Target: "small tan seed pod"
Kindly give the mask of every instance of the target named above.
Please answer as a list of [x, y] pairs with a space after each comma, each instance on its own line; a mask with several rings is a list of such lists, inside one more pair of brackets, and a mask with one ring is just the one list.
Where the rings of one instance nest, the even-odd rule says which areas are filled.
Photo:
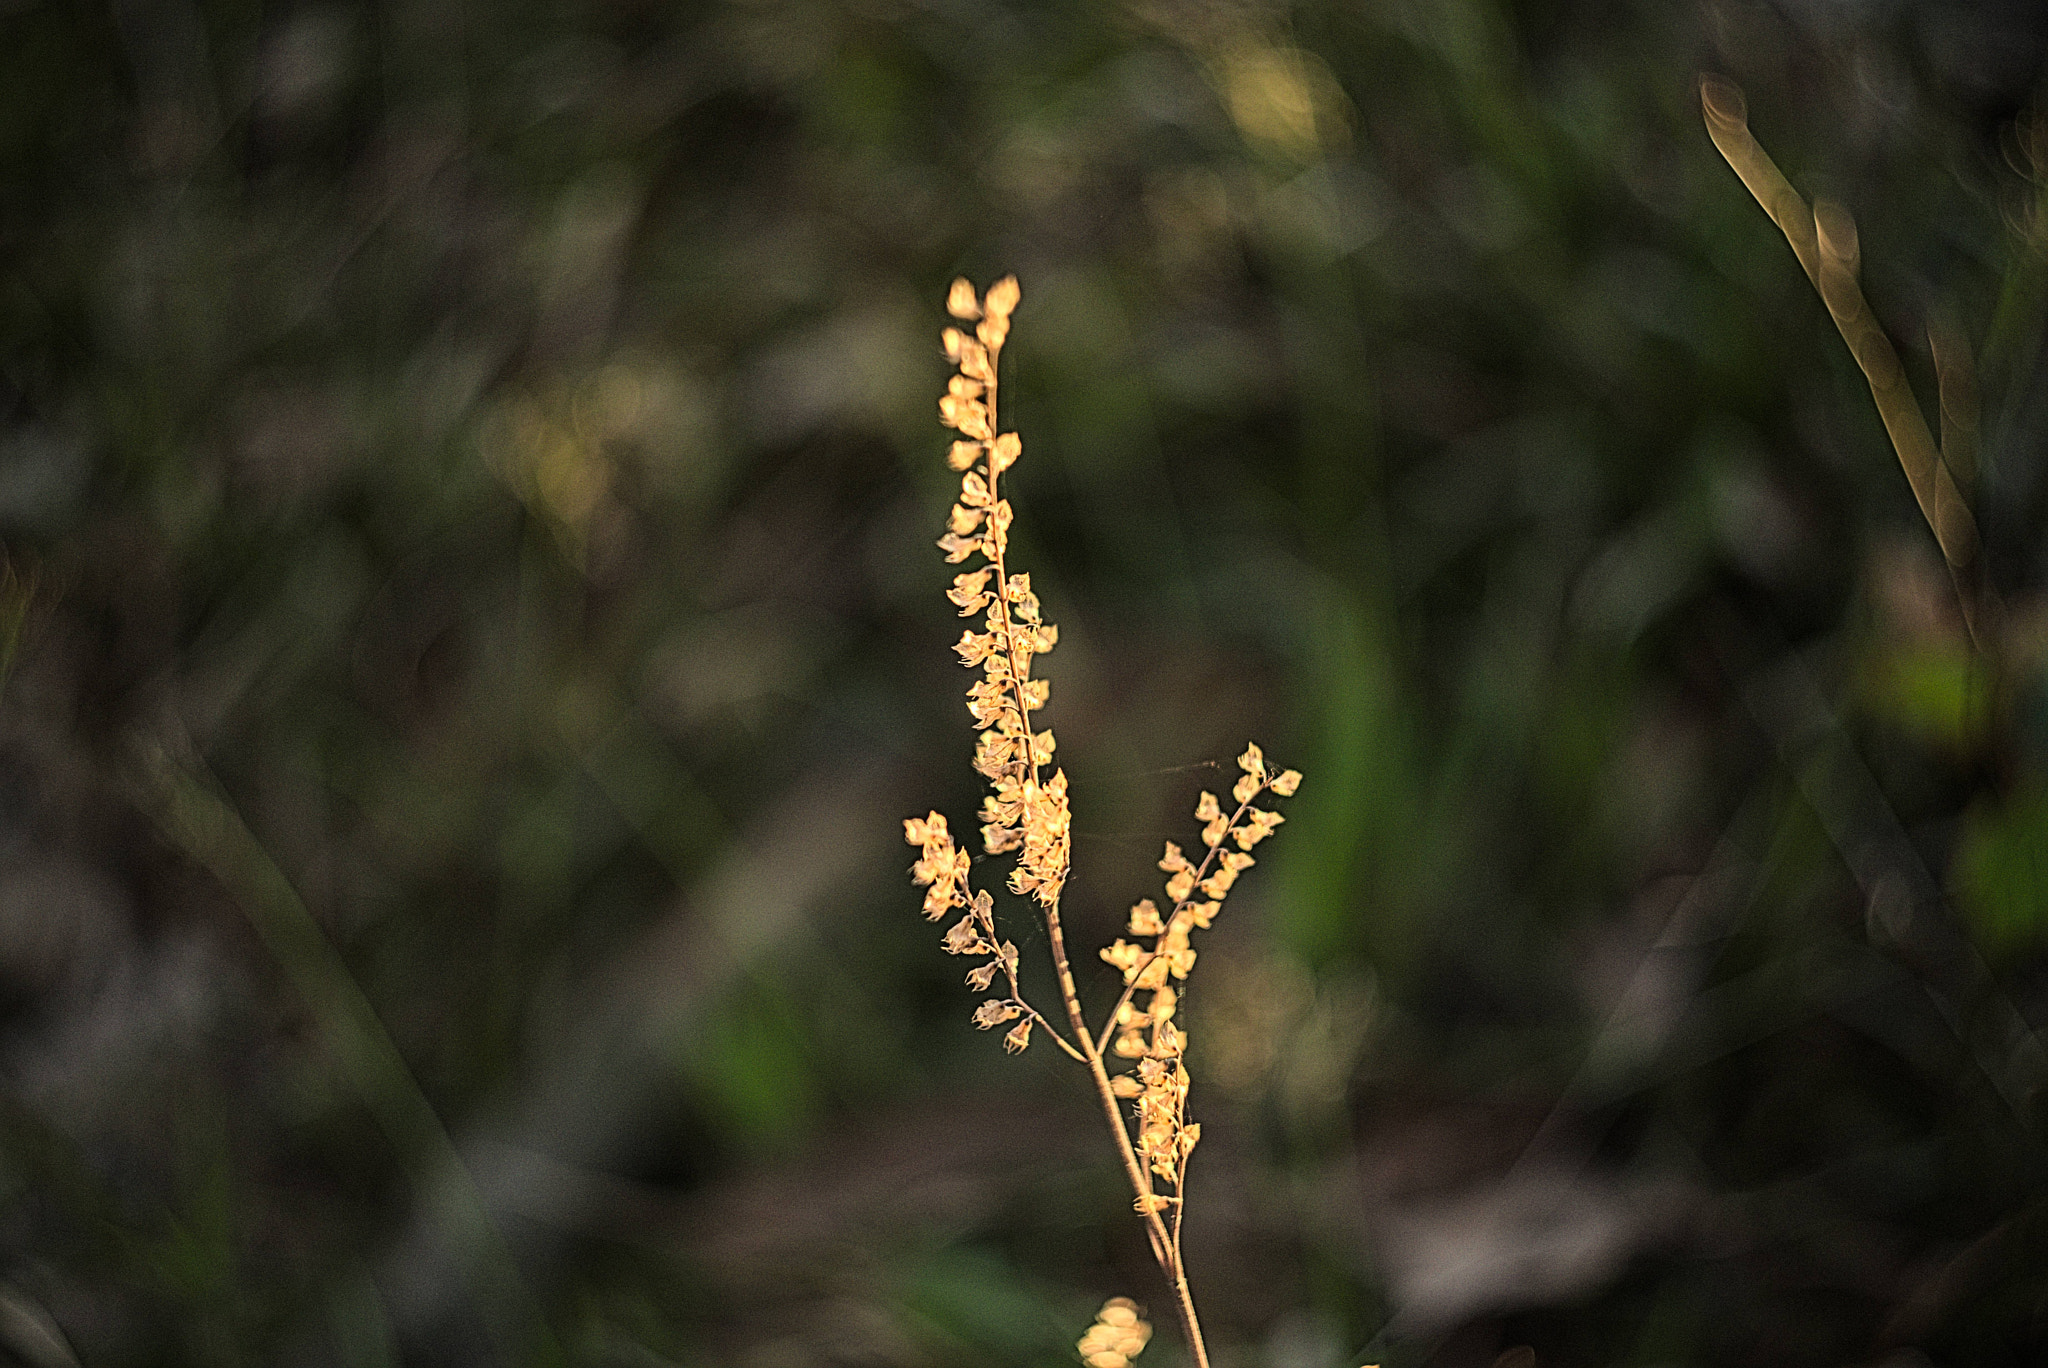
[[982, 315], [972, 284], [963, 276], [952, 281], [947, 300], [947, 310], [953, 317], [965, 320], [977, 319]]

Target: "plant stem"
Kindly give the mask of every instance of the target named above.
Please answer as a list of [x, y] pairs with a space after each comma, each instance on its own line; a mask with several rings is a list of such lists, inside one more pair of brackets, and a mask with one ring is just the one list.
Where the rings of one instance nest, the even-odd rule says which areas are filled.
[[[1121, 1109], [1092, 1033], [1088, 1030], [1068, 960], [1057, 906], [1046, 909], [1048, 934], [1063, 997], [1073, 1029], [1087, 1052], [1086, 1060], [1135, 1195], [1139, 1199], [1154, 1195], [1142, 1165], [1130, 1140]], [[1154, 1255], [1172, 1287], [1176, 1298], [1176, 1307], [1196, 1368], [1209, 1368], [1205, 1343], [1183, 1263], [1179, 1256], [1177, 1233], [1170, 1233], [1157, 1211], [1143, 1212]]]
[[[1014, 970], [1008, 970], [1014, 999], [1045, 1027], [1068, 1053], [1088, 1065], [1134, 1192], [1140, 1203], [1155, 1194], [1134, 1148], [1102, 1059], [1102, 1048], [1087, 1026], [1067, 955], [1055, 892], [1045, 911], [1049, 940], [1069, 1021], [1080, 1046], [1078, 1051], [1020, 997]], [[1011, 619], [1004, 536], [991, 535], [990, 544], [996, 579], [996, 616], [991, 625], [1001, 637], [1019, 721], [1026, 769], [1032, 787], [1038, 785], [1041, 762], [1031, 724], [1027, 692], [1028, 660], [1020, 660], [1016, 628]], [[1154, 1256], [1174, 1289], [1177, 1309], [1196, 1368], [1209, 1368], [1206, 1349], [1179, 1250], [1179, 1215], [1170, 1234], [1156, 1209], [1143, 1211]], [[1001, 340], [988, 347], [988, 366], [984, 389], [988, 436], [983, 442], [991, 520], [1000, 504], [1000, 473], [994, 445], [1000, 433], [998, 390]]]
[[[1143, 970], [1159, 953], [1156, 948], [1131, 968], [1124, 990], [1106, 1020], [1101, 1032], [1095, 1039], [1094, 1049], [1098, 1055], [1105, 1049], [1123, 1008], [1133, 997]], [[1251, 807], [1254, 800], [1272, 786], [1270, 780], [1239, 805], [1227, 822], [1227, 828], [1234, 827]], [[1200, 864], [1194, 867], [1192, 876], [1197, 886], [1207, 873], [1210, 863], [1222, 848], [1221, 841], [1209, 847]], [[1176, 901], [1161, 921], [1167, 925], [1192, 899], [1192, 888], [1189, 897]]]

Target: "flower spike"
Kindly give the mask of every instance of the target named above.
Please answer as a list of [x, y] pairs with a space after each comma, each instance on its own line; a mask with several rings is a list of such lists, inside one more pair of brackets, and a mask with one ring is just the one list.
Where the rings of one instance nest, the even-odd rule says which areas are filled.
[[[946, 952], [982, 961], [965, 975], [968, 987], [990, 995], [971, 1014], [979, 1029], [1008, 1026], [1001, 1043], [1009, 1054], [1026, 1050], [1036, 1026], [1091, 1073], [1158, 1263], [1169, 1281], [1196, 1368], [1209, 1366], [1180, 1248], [1187, 1164], [1202, 1131], [1188, 1116], [1188, 1037], [1178, 1018], [1181, 988], [1198, 960], [1191, 934], [1210, 927], [1239, 876], [1255, 863], [1251, 851], [1283, 821], [1279, 813], [1253, 806], [1262, 795], [1292, 796], [1302, 777], [1292, 769], [1273, 775], [1256, 743], [1240, 755], [1230, 811], [1214, 793], [1202, 792], [1194, 816], [1202, 824], [1200, 849], [1167, 842], [1158, 866], [1165, 875], [1165, 906], [1143, 898], [1130, 909], [1126, 932], [1099, 955], [1122, 976], [1122, 995], [1097, 1033], [1088, 1028], [1065, 948], [1059, 905], [1071, 864], [1071, 816], [1066, 775], [1052, 763], [1057, 743], [1052, 730], [1033, 730], [1031, 714], [1048, 706], [1051, 684], [1033, 675], [1033, 661], [1053, 650], [1059, 638], [1026, 574], [1010, 570], [1008, 537], [1015, 515], [1000, 482], [1022, 457], [1021, 437], [1000, 427], [998, 364], [1021, 293], [1015, 276], [1005, 276], [980, 296], [965, 278], [952, 282], [946, 310], [964, 326], [944, 328], [940, 345], [955, 370], [937, 404], [942, 424], [958, 433], [945, 458], [961, 484], [938, 544], [949, 564], [961, 565], [946, 596], [969, 624], [953, 648], [965, 668], [978, 671], [965, 696], [976, 734], [973, 766], [988, 784], [978, 817], [984, 853], [1013, 857], [1006, 887], [1035, 904], [1044, 924], [1072, 1040], [1025, 999], [1019, 982], [1017, 946], [1000, 938], [992, 896], [970, 886], [972, 859], [937, 812], [904, 821], [905, 840], [920, 852], [911, 872], [931, 921], [958, 915], [942, 941]], [[1152, 1333], [1134, 1304], [1120, 1297], [1107, 1302], [1077, 1348], [1088, 1368], [1127, 1368]], [[1130, 1072], [1108, 1073], [1114, 1060], [1136, 1061]]]

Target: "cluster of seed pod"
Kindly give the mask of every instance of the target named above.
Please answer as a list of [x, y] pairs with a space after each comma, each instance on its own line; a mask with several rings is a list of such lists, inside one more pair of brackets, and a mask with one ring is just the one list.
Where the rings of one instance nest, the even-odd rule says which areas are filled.
[[[1199, 862], [1191, 861], [1175, 843], [1167, 842], [1159, 867], [1168, 874], [1166, 889], [1170, 910], [1164, 914], [1151, 899], [1140, 900], [1131, 910], [1127, 928], [1132, 937], [1150, 937], [1150, 947], [1120, 938], [1099, 953], [1104, 960], [1123, 971], [1127, 990], [1116, 1011], [1114, 1053], [1138, 1061], [1136, 1071], [1112, 1079], [1112, 1091], [1135, 1104], [1138, 1126], [1136, 1149], [1151, 1173], [1178, 1190], [1184, 1161], [1200, 1139], [1200, 1127], [1184, 1119], [1189, 1077], [1183, 1062], [1187, 1041], [1174, 1019], [1179, 1008], [1175, 982], [1186, 979], [1196, 960], [1191, 933], [1210, 926], [1240, 873], [1256, 862], [1250, 852], [1285, 820], [1280, 814], [1253, 805], [1265, 791], [1286, 798], [1295, 792], [1302, 776], [1292, 769], [1270, 774], [1259, 746], [1252, 743], [1238, 761], [1242, 774], [1231, 791], [1236, 808], [1226, 816], [1216, 795], [1204, 791], [1194, 813], [1203, 824], [1204, 852]], [[1139, 1210], [1164, 1210], [1175, 1198], [1156, 1192], [1137, 1197]], [[1141, 1006], [1135, 996], [1141, 992], [1149, 995]]]
[[1005, 563], [1013, 511], [999, 491], [1000, 478], [1022, 454], [1019, 434], [997, 432], [999, 358], [1020, 293], [1015, 276], [1005, 276], [979, 298], [965, 279], [954, 281], [947, 308], [956, 319], [976, 322], [973, 337], [952, 326], [942, 331], [942, 347], [957, 369], [939, 403], [942, 422], [961, 433], [950, 449], [949, 466], [962, 473], [961, 489], [939, 546], [954, 564], [979, 554], [986, 564], [957, 575], [948, 596], [964, 618], [984, 614], [984, 632], [966, 629], [955, 649], [964, 664], [983, 673], [967, 692], [968, 708], [979, 732], [974, 765], [991, 785], [982, 807], [983, 844], [989, 854], [1019, 853], [1009, 886], [1050, 906], [1056, 903], [1070, 863], [1070, 814], [1064, 773], [1040, 779], [1057, 743], [1051, 731], [1032, 732], [1028, 715], [1048, 703], [1049, 683], [1031, 678], [1031, 661], [1057, 644], [1057, 626], [1044, 620], [1028, 574], [1010, 574]]
[[[948, 595], [963, 617], [981, 616], [984, 630], [966, 629], [954, 648], [963, 664], [982, 673], [967, 691], [967, 707], [978, 731], [974, 767], [990, 784], [981, 810], [983, 847], [990, 855], [1017, 854], [1008, 886], [1055, 908], [1070, 865], [1070, 813], [1064, 772], [1042, 776], [1057, 743], [1051, 731], [1032, 732], [1028, 717], [1049, 702], [1049, 683], [1031, 678], [1031, 661], [1057, 644], [1057, 627], [1045, 621], [1027, 573], [1010, 574], [1005, 563], [1013, 511], [1000, 492], [1000, 479], [1022, 453], [1018, 434], [998, 432], [997, 397], [1000, 354], [1021, 292], [1014, 276], [1005, 276], [980, 297], [965, 279], [954, 281], [946, 304], [954, 319], [975, 324], [972, 336], [952, 325], [941, 332], [942, 349], [957, 369], [939, 403], [941, 421], [962, 435], [951, 445], [947, 464], [963, 478], [938, 546], [954, 565], [978, 556], [985, 563], [957, 574]], [[967, 975], [969, 986], [986, 991], [1000, 972], [1008, 980], [1011, 996], [983, 1001], [972, 1019], [983, 1030], [1015, 1020], [1003, 1043], [1012, 1053], [1026, 1048], [1037, 1013], [1024, 1002], [1016, 980], [1017, 951], [997, 936], [991, 899], [967, 886], [969, 855], [955, 844], [941, 814], [905, 820], [906, 840], [922, 849], [912, 879], [928, 888], [924, 912], [934, 920], [959, 907], [966, 913], [948, 932], [943, 946], [954, 955], [992, 957]]]
[[1143, 1318], [1137, 1305], [1127, 1298], [1118, 1297], [1108, 1300], [1097, 1314], [1096, 1319], [1077, 1344], [1077, 1352], [1088, 1368], [1124, 1368], [1146, 1347], [1153, 1329]]
[[913, 882], [928, 889], [923, 909], [928, 919], [937, 920], [953, 908], [965, 908], [965, 915], [947, 931], [942, 947], [952, 955], [992, 957], [966, 975], [967, 985], [981, 992], [990, 988], [999, 972], [1005, 976], [1012, 992], [1008, 998], [989, 998], [976, 1011], [972, 1020], [981, 1030], [1012, 1021], [1018, 1022], [1005, 1036], [1005, 1048], [1013, 1053], [1027, 1048], [1035, 1015], [1023, 1001], [1016, 980], [1019, 952], [1013, 943], [998, 938], [992, 898], [986, 891], [971, 891], [966, 880], [971, 857], [953, 841], [945, 817], [933, 810], [926, 817], [905, 819], [906, 841], [920, 847], [920, 858], [912, 867]]
[[[948, 596], [964, 618], [981, 618], [954, 646], [962, 663], [980, 674], [967, 690], [967, 706], [978, 733], [973, 765], [989, 784], [980, 812], [982, 844], [989, 855], [1015, 854], [1009, 889], [1039, 902], [1073, 1040], [1025, 1000], [1018, 981], [1018, 949], [999, 937], [992, 897], [969, 884], [970, 860], [937, 812], [904, 821], [905, 840], [920, 849], [912, 879], [927, 889], [923, 910], [932, 921], [960, 911], [943, 942], [947, 952], [984, 961], [966, 975], [969, 987], [986, 992], [1001, 975], [1009, 995], [985, 999], [972, 1017], [983, 1030], [1014, 1022], [1003, 1041], [1012, 1053], [1028, 1046], [1034, 1024], [1091, 1073], [1126, 1167], [1155, 1255], [1172, 1288], [1196, 1368], [1208, 1363], [1180, 1246], [1185, 1167], [1201, 1128], [1186, 1121], [1185, 1037], [1175, 1023], [1179, 989], [1197, 959], [1190, 933], [1210, 925], [1238, 876], [1255, 862], [1250, 853], [1283, 819], [1253, 804], [1262, 793], [1292, 796], [1302, 777], [1292, 770], [1271, 774], [1257, 745], [1246, 749], [1229, 816], [1215, 795], [1204, 792], [1196, 810], [1206, 850], [1196, 862], [1168, 842], [1163, 860], [1169, 911], [1143, 899], [1130, 912], [1129, 934], [1150, 944], [1118, 940], [1101, 957], [1123, 971], [1124, 992], [1100, 1032], [1090, 1032], [1066, 956], [1058, 901], [1069, 871], [1071, 835], [1066, 777], [1052, 763], [1054, 736], [1031, 730], [1030, 715], [1048, 704], [1049, 684], [1031, 677], [1032, 662], [1058, 642], [1025, 573], [1012, 573], [1006, 563], [1013, 512], [999, 485], [1022, 452], [1019, 436], [999, 429], [997, 402], [999, 358], [1020, 293], [1015, 277], [1004, 277], [980, 297], [965, 279], [954, 281], [946, 305], [955, 320], [974, 323], [972, 334], [949, 325], [940, 340], [956, 371], [939, 403], [941, 420], [958, 433], [947, 459], [962, 481], [938, 545], [950, 564], [982, 559], [956, 576]], [[1125, 1368], [1152, 1334], [1132, 1303], [1119, 1297], [1106, 1304], [1077, 1348], [1089, 1368]], [[1138, 1061], [1134, 1072], [1112, 1078], [1105, 1066], [1114, 1036], [1114, 1055]], [[1135, 1103], [1135, 1141], [1118, 1100]]]

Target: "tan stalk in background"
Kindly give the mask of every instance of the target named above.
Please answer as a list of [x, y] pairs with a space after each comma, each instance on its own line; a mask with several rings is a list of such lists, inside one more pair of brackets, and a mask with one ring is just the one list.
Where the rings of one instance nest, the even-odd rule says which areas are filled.
[[1943, 442], [1939, 452], [1893, 347], [1856, 284], [1861, 251], [1853, 218], [1843, 206], [1822, 200], [1809, 207], [1750, 132], [1742, 89], [1723, 77], [1707, 75], [1699, 83], [1706, 128], [1717, 149], [1785, 236], [1801, 266], [1821, 296], [1865, 378], [1911, 488], [1947, 562], [1970, 637], [1980, 651], [1989, 649], [1975, 586], [1978, 535], [1966, 494], [1975, 477], [1977, 424], [1975, 381], [1966, 346], [1955, 326], [1939, 319], [1929, 327], [1940, 391]]

